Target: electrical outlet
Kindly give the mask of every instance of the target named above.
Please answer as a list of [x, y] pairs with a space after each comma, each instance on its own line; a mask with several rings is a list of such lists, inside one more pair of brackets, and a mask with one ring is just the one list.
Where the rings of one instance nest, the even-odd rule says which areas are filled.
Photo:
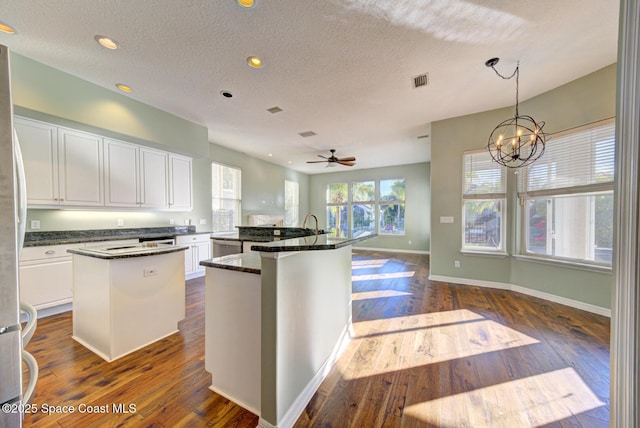
[[124, 219], [120, 218], [118, 219], [117, 220], [117, 226], [124, 226]]
[[145, 268], [147, 269], [143, 269], [143, 276], [146, 277], [157, 275], [158, 271], [157, 272], [157, 268]]
[[175, 223], [175, 219], [171, 218], [169, 221], [170, 226], [171, 225], [174, 225]]
[[280, 236], [281, 232], [280, 230], [276, 229], [275, 228], [273, 232], [274, 236]]
[[455, 260], [454, 263], [454, 267], [456, 268], [460, 268], [460, 262], [459, 260]]
[[410, 239], [408, 242], [408, 245], [412, 245], [412, 241]]
[[33, 230], [37, 230], [41, 228], [40, 221], [38, 220], [31, 220], [30, 224], [30, 228]]
[[207, 220], [205, 219], [200, 219], [199, 222], [200, 225], [205, 225], [207, 224]]

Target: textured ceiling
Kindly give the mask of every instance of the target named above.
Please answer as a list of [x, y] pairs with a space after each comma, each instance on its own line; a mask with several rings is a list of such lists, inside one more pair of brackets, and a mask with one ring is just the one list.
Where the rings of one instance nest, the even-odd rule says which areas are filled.
[[[135, 88], [129, 97], [208, 127], [211, 142], [310, 174], [343, 170], [350, 167], [325, 168], [323, 164], [305, 164], [334, 147], [338, 156], [357, 156], [357, 169], [420, 162], [430, 160], [430, 138], [416, 138], [430, 133], [430, 122], [514, 104], [515, 82], [506, 83], [483, 65], [491, 57], [501, 57], [498, 69], [509, 75], [520, 60], [520, 100], [524, 100], [616, 62], [617, 48], [618, 0], [257, 0], [254, 8], [242, 8], [233, 0], [0, 0], [0, 21], [11, 25], [18, 31], [13, 37], [0, 32], [0, 42], [22, 55], [115, 91], [114, 84], [121, 81]], [[121, 44], [119, 49], [111, 52], [97, 45], [94, 35], [107, 35]], [[265, 66], [259, 70], [248, 67], [245, 59], [252, 54], [261, 57]], [[429, 86], [413, 89], [413, 76], [429, 73]], [[305, 138], [297, 134], [313, 130], [317, 135]], [[283, 111], [273, 114], [266, 110], [277, 105]], [[221, 96], [223, 89], [233, 93], [232, 99]]]

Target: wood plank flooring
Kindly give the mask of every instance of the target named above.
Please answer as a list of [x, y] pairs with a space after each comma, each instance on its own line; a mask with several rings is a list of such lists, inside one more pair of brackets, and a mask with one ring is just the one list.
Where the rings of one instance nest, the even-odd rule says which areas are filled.
[[[295, 427], [523, 427], [536, 426], [607, 427], [609, 418], [609, 322], [608, 318], [512, 292], [428, 281], [428, 256], [357, 251], [353, 258], [353, 314], [355, 337], [299, 418]], [[210, 376], [204, 369], [204, 279], [187, 281], [187, 318], [180, 324], [180, 332], [109, 364], [71, 339], [71, 313], [62, 314], [43, 319], [27, 349], [38, 359], [41, 374], [34, 402], [40, 412], [25, 415], [25, 427], [117, 427], [256, 427], [259, 418], [209, 390]], [[62, 407], [50, 415], [41, 412], [45, 406], [73, 406], [75, 413], [64, 413]], [[82, 404], [98, 411], [108, 409], [109, 413], [79, 413]], [[119, 405], [133, 411], [129, 413], [117, 412]]]

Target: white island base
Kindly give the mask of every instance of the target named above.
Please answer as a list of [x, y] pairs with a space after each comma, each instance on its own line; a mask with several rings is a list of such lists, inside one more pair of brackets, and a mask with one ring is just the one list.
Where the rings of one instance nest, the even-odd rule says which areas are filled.
[[352, 334], [351, 325], [351, 245], [319, 251], [250, 252], [202, 262], [206, 267], [205, 354], [205, 369], [212, 374], [212, 390], [260, 416], [259, 426], [263, 428], [292, 426], [348, 343]]
[[73, 339], [109, 362], [126, 355], [178, 331], [178, 321], [185, 319], [185, 292], [184, 255], [179, 252], [138, 257], [106, 259], [74, 254], [73, 261]]

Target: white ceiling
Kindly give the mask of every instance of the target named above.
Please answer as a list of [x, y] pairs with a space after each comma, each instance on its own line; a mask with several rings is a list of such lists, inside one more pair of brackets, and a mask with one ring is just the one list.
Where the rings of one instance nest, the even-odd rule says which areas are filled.
[[[115, 91], [114, 83], [123, 81], [135, 90], [127, 96], [208, 127], [210, 141], [309, 174], [340, 171], [350, 167], [325, 168], [324, 164], [305, 164], [334, 147], [339, 157], [357, 156], [356, 169], [421, 162], [430, 160], [430, 138], [417, 138], [430, 133], [430, 122], [514, 104], [516, 82], [499, 79], [483, 62], [492, 57], [502, 58], [496, 69], [509, 76], [520, 60], [520, 101], [524, 100], [616, 62], [617, 48], [618, 0], [257, 0], [254, 8], [242, 8], [233, 0], [0, 0], [0, 21], [12, 25], [18, 32], [11, 36], [0, 32], [0, 42], [22, 55]], [[112, 51], [100, 47], [93, 38], [100, 33], [119, 41], [120, 49]], [[414, 89], [412, 77], [429, 72], [429, 86]], [[250, 54], [263, 58], [264, 68], [251, 69], [245, 61]], [[313, 130], [317, 135], [305, 139], [297, 133]], [[278, 105], [283, 112], [271, 114], [267, 109]], [[234, 95], [229, 100], [219, 93], [225, 89]]]

